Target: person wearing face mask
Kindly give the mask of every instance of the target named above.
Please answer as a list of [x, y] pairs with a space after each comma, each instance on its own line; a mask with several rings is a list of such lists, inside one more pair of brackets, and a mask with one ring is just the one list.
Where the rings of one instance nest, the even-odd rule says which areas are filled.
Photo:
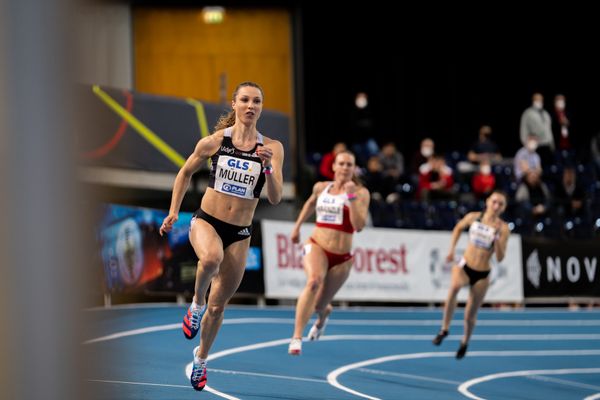
[[527, 139], [524, 146], [518, 150], [514, 158], [514, 173], [517, 183], [521, 181], [523, 177], [528, 171], [533, 170], [538, 171], [541, 176], [542, 170], [542, 160], [537, 152], [538, 144], [536, 135], [530, 134]]
[[490, 161], [483, 158], [479, 166], [479, 171], [475, 174], [473, 176], [471, 183], [473, 193], [478, 200], [484, 199], [491, 194], [491, 193], [495, 188], [496, 184], [496, 180], [491, 168]]
[[536, 136], [538, 146], [537, 151], [542, 161], [542, 165], [545, 167], [553, 163], [555, 146], [551, 125], [551, 116], [543, 107], [543, 96], [539, 93], [535, 93], [532, 97], [532, 105], [524, 111], [521, 117], [520, 128], [520, 139], [523, 145], [526, 146], [528, 138], [532, 135]]
[[555, 96], [553, 113], [555, 114], [552, 122], [552, 126], [555, 138], [558, 140], [558, 150], [570, 150], [572, 146], [570, 135], [570, 122], [565, 111], [566, 105], [566, 99], [564, 95], [560, 94]]
[[419, 181], [420, 169], [422, 165], [427, 164], [433, 155], [435, 151], [435, 144], [432, 139], [427, 137], [422, 140], [420, 146], [419, 150], [412, 156], [410, 167], [410, 171], [411, 179], [416, 186]]

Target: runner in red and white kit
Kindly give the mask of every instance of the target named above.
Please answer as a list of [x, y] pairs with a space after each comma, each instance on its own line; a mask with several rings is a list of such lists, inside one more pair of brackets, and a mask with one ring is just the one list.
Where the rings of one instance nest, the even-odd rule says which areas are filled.
[[352, 246], [353, 232], [362, 230], [367, 220], [370, 197], [369, 191], [359, 183], [354, 175], [355, 167], [355, 156], [346, 150], [337, 154], [333, 165], [334, 181], [318, 182], [314, 185], [312, 194], [303, 206], [291, 235], [291, 240], [295, 243], [300, 243], [300, 225], [316, 211], [316, 227], [304, 245], [303, 256], [303, 265], [307, 278], [306, 285], [297, 301], [294, 333], [288, 349], [289, 354], [297, 355], [301, 353], [303, 331], [313, 312], [317, 311], [318, 317], [308, 336], [310, 340], [317, 340], [323, 334], [328, 317], [332, 310], [331, 301], [348, 277], [353, 263]]

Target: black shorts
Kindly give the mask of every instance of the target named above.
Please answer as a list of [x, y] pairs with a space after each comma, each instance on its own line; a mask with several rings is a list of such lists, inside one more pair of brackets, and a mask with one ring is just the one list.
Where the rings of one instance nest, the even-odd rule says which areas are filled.
[[225, 249], [234, 242], [244, 240], [250, 237], [252, 233], [252, 225], [246, 226], [238, 226], [227, 223], [216, 218], [208, 214], [201, 209], [198, 209], [193, 216], [204, 220], [213, 227], [221, 239], [223, 244], [223, 249]]
[[469, 280], [469, 284], [472, 286], [477, 282], [482, 279], [483, 279], [487, 278], [490, 272], [490, 270], [485, 271], [481, 271], [475, 270], [470, 267], [465, 263], [462, 267], [467, 275]]

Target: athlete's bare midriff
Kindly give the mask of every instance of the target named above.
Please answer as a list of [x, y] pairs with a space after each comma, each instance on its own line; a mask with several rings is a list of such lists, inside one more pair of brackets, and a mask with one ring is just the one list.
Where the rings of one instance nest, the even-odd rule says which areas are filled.
[[490, 262], [491, 257], [493, 253], [490, 250], [479, 248], [469, 242], [463, 256], [468, 266], [477, 271], [488, 271], [491, 269]]
[[258, 199], [245, 199], [217, 192], [211, 188], [207, 188], [201, 203], [201, 209], [208, 214], [222, 221], [233, 225], [242, 226], [247, 226], [252, 224], [255, 209], [258, 203]]
[[352, 244], [353, 234], [335, 230], [329, 228], [315, 227], [311, 236], [323, 249], [336, 254], [344, 254], [350, 252], [352, 248]]

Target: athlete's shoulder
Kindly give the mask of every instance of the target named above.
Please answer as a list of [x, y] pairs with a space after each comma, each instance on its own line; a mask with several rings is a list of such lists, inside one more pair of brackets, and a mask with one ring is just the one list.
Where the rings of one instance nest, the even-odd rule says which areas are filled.
[[320, 182], [316, 182], [313, 186], [313, 193], [318, 195], [319, 194], [330, 184], [331, 184], [331, 181], [318, 181]]
[[263, 135], [263, 144], [266, 145], [273, 146], [277, 146], [283, 148], [283, 146], [281, 142], [279, 140], [273, 139], [269, 137]]
[[468, 224], [470, 224], [480, 217], [481, 213], [480, 211], [474, 211], [466, 213], [462, 220], [463, 221]]

